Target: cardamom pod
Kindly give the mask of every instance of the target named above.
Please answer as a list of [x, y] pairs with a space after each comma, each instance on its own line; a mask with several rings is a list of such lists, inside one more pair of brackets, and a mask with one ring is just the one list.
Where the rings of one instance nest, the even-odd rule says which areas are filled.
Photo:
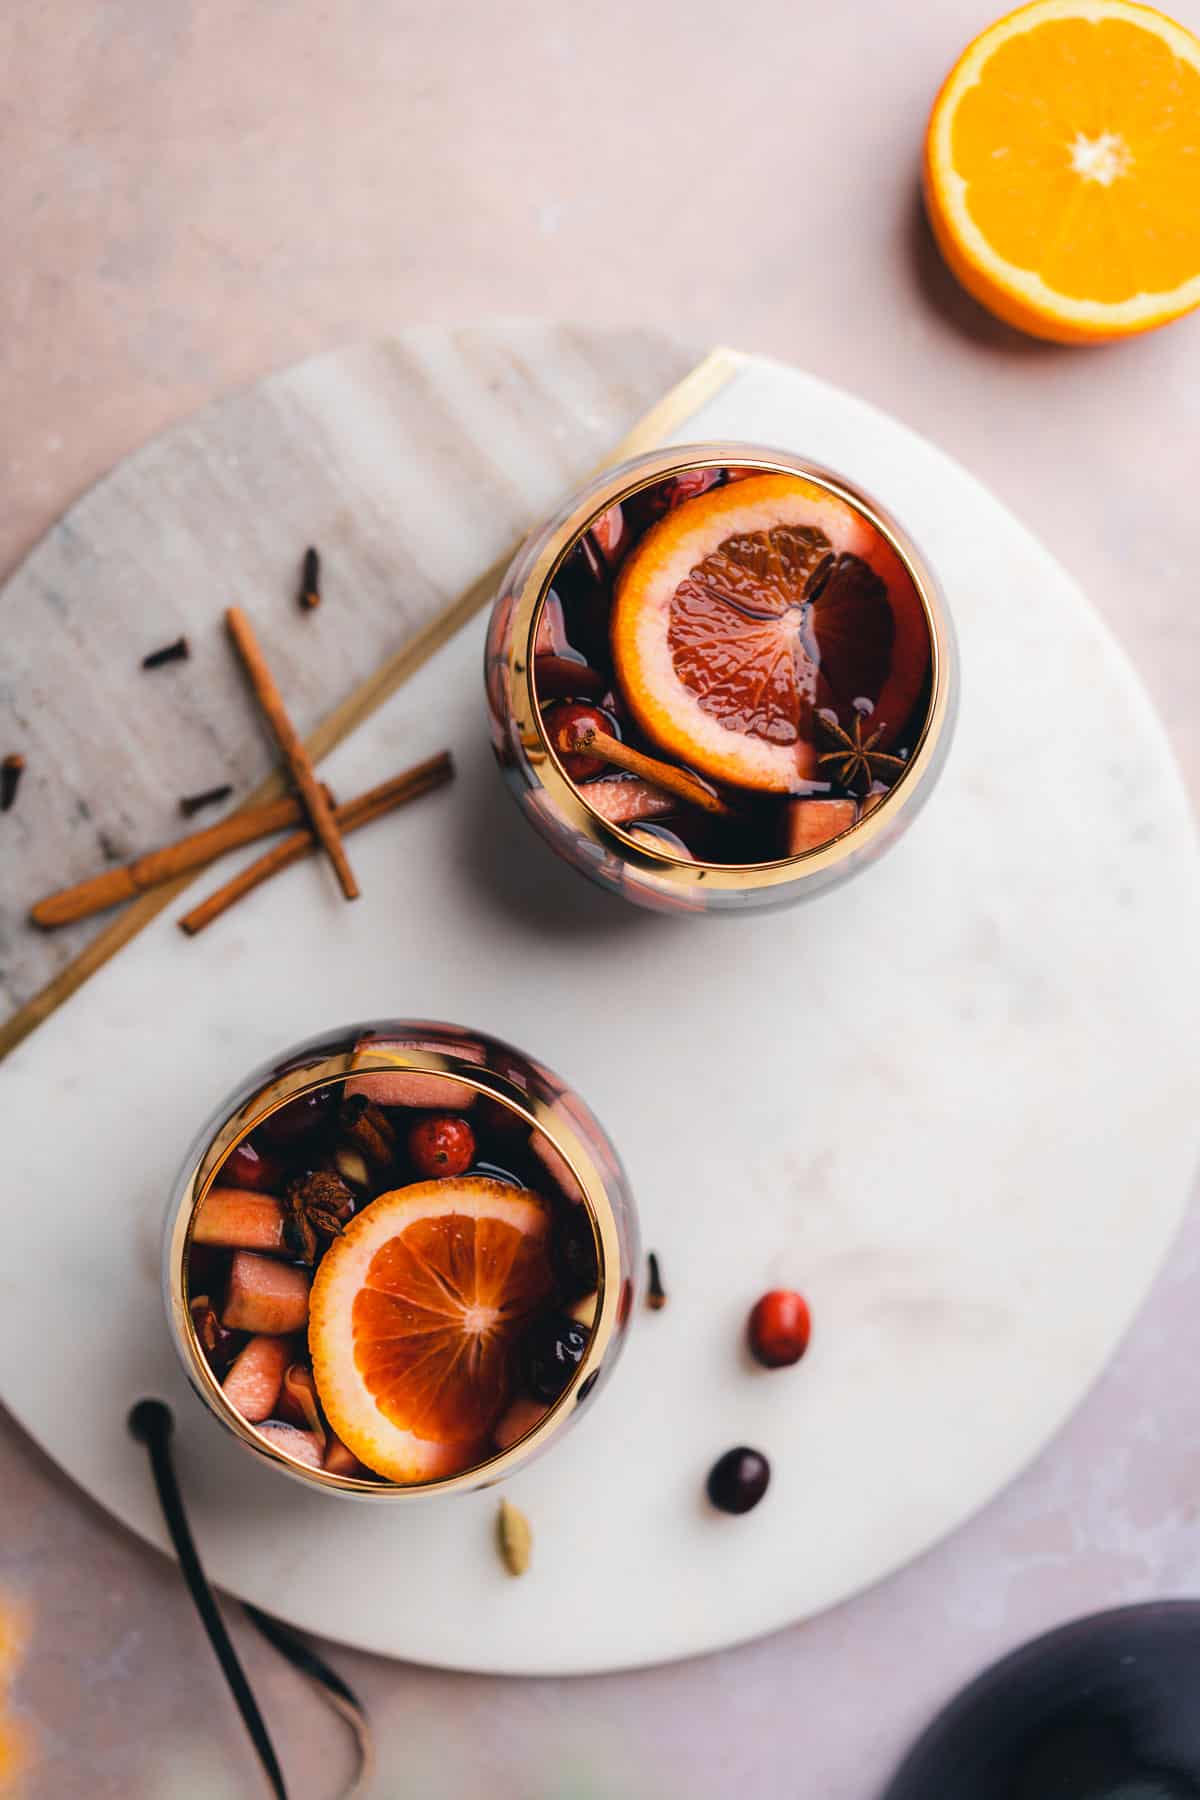
[[500, 1503], [497, 1524], [497, 1538], [501, 1556], [509, 1573], [515, 1577], [523, 1575], [529, 1567], [532, 1547], [532, 1533], [528, 1519], [522, 1511], [505, 1498]]

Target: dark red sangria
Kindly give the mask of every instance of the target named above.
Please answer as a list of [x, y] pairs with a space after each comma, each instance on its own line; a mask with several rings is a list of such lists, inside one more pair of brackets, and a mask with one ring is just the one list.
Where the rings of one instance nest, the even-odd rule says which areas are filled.
[[554, 846], [591, 876], [646, 904], [683, 910], [778, 903], [845, 873], [898, 832], [933, 781], [949, 740], [954, 646], [931, 577], [895, 524], [841, 479], [781, 454], [733, 445], [654, 453], [596, 482], [521, 551], [493, 613], [486, 674], [496, 753], [526, 812]]
[[590, 1111], [542, 1066], [497, 1041], [433, 1023], [359, 1029], [306, 1047], [257, 1077], [227, 1106], [184, 1176], [167, 1229], [166, 1278], [172, 1325], [189, 1375], [205, 1400], [245, 1444], [317, 1484], [370, 1494], [470, 1485], [497, 1477], [551, 1438], [614, 1360], [629, 1314], [637, 1256], [633, 1206], [615, 1153]]

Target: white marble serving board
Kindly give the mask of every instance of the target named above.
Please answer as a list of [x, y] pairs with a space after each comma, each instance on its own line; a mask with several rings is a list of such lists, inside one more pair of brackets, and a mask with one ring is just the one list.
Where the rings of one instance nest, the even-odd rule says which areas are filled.
[[[770, 918], [677, 920], [642, 914], [587, 886], [532, 837], [503, 793], [485, 744], [480, 686], [481, 620], [458, 637], [323, 765], [344, 794], [449, 742], [460, 764], [456, 785], [353, 841], [364, 899], [346, 907], [324, 867], [294, 869], [191, 943], [164, 914], [9, 1058], [2, 1077], [10, 1210], [0, 1280], [0, 1386], [26, 1428], [96, 1499], [143, 1536], [163, 1542], [144, 1459], [123, 1429], [130, 1401], [157, 1392], [177, 1408], [180, 1471], [202, 1553], [223, 1587], [324, 1636], [428, 1663], [500, 1672], [576, 1673], [656, 1662], [732, 1643], [825, 1608], [910, 1558], [981, 1505], [1044, 1444], [1090, 1384], [1136, 1310], [1177, 1226], [1195, 1161], [1198, 860], [1184, 795], [1159, 725], [1125, 661], [1062, 569], [970, 476], [893, 421], [799, 373], [756, 360], [676, 435], [776, 440], [850, 472], [903, 519], [939, 570], [962, 637], [963, 715], [943, 784], [906, 840], [849, 888]], [[510, 1485], [536, 1534], [532, 1572], [512, 1582], [492, 1549], [495, 1493], [391, 1509], [311, 1495], [257, 1466], [205, 1415], [174, 1365], [159, 1311], [160, 1213], [186, 1139], [243, 1069], [300, 1036], [359, 1016], [442, 1015], [510, 1037], [558, 1068], [592, 1102], [619, 1144], [672, 1296], [665, 1312], [638, 1316], [622, 1367], [579, 1429]], [[815, 1312], [814, 1344], [799, 1368], [768, 1374], [750, 1367], [739, 1342], [748, 1303], [776, 1283], [803, 1287]], [[707, 1510], [702, 1479], [715, 1454], [740, 1441], [766, 1450], [775, 1474], [762, 1506], [740, 1521]]]

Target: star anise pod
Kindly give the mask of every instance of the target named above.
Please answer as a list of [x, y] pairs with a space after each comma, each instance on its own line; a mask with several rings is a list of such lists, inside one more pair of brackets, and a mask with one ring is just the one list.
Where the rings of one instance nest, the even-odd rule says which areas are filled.
[[834, 771], [836, 779], [841, 786], [852, 790], [861, 779], [861, 792], [866, 793], [874, 781], [894, 782], [906, 766], [904, 758], [874, 748], [884, 732], [881, 724], [864, 738], [864, 713], [856, 710], [852, 733], [843, 728], [832, 710], [823, 708], [815, 714], [818, 722], [838, 747], [817, 757], [820, 765], [840, 765]]
[[354, 1202], [351, 1190], [338, 1175], [327, 1171], [316, 1171], [294, 1178], [288, 1185], [285, 1197], [287, 1208], [283, 1232], [288, 1246], [298, 1259], [310, 1264], [315, 1263], [322, 1239], [329, 1241], [342, 1234], [344, 1222], [353, 1214]]

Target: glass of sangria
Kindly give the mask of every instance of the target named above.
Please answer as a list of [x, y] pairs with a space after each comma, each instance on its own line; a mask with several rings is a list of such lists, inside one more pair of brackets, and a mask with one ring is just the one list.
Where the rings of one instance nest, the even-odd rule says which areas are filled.
[[480, 1487], [497, 1480], [557, 1439], [614, 1364], [630, 1317], [638, 1262], [637, 1222], [624, 1171], [605, 1132], [582, 1101], [543, 1065], [496, 1039], [442, 1023], [385, 1021], [356, 1026], [306, 1043], [248, 1077], [219, 1109], [193, 1146], [171, 1199], [165, 1234], [164, 1289], [171, 1332], [191, 1384], [213, 1413], [253, 1454], [313, 1487], [379, 1499]]
[[849, 480], [786, 452], [727, 442], [659, 450], [597, 476], [524, 543], [505, 579], [488, 628], [485, 674], [493, 747], [522, 811], [557, 851], [592, 879], [645, 906], [668, 911], [730, 910], [782, 905], [852, 874], [899, 836], [930, 792], [947, 752], [958, 695], [953, 631], [931, 572], [899, 525]]

